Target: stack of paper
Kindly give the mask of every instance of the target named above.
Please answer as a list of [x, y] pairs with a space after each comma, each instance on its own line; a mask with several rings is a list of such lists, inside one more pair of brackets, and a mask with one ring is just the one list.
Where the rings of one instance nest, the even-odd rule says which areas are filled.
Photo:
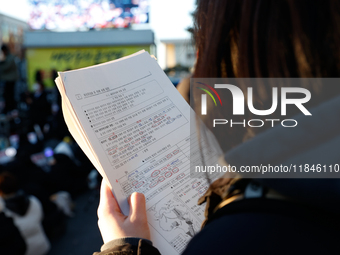
[[207, 189], [209, 184], [204, 180], [190, 177], [190, 120], [194, 115], [190, 107], [175, 88], [154, 59], [146, 52], [142, 51], [124, 58], [103, 64], [77, 70], [65, 72], [60, 72], [56, 82], [62, 97], [62, 103], [65, 120], [72, 135], [96, 168], [110, 185], [123, 213], [128, 214], [127, 197], [134, 191], [143, 193], [146, 198], [147, 213], [153, 242], [162, 254], [177, 254], [181, 253], [192, 236], [199, 231], [201, 223], [204, 219], [203, 208], [197, 205], [197, 200]]

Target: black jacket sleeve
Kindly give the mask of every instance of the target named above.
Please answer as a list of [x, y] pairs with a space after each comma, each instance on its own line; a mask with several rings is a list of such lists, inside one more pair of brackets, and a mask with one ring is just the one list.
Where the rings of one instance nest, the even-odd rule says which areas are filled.
[[112, 241], [105, 244], [101, 247], [101, 252], [96, 252], [92, 255], [160, 255], [158, 249], [153, 246], [151, 241], [145, 239], [135, 238], [120, 238], [122, 239], [117, 239]]

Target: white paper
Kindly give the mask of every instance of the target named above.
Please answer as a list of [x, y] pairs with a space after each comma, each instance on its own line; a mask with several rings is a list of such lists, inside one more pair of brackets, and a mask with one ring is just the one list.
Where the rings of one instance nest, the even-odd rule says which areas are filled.
[[88, 68], [60, 73], [61, 80], [57, 81], [58, 87], [63, 97], [64, 114], [71, 133], [104, 178], [110, 182], [114, 194], [124, 214], [128, 214], [127, 198], [133, 191], [142, 192], [145, 196], [149, 223], [153, 242], [163, 255], [172, 255], [181, 253], [192, 236], [199, 231], [204, 218], [203, 207], [197, 205], [197, 200], [208, 189], [208, 183], [202, 179], [191, 178], [189, 169], [190, 146], [190, 115], [191, 108], [178, 92], [156, 62], [146, 51], [130, 57]]

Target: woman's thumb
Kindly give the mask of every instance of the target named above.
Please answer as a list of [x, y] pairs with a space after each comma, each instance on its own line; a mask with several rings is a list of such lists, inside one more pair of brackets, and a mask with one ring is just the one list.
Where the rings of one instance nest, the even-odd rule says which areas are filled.
[[141, 219], [142, 220], [146, 219], [146, 205], [145, 196], [141, 193], [139, 193], [135, 192], [131, 194], [129, 198], [130, 211], [129, 216], [131, 220]]

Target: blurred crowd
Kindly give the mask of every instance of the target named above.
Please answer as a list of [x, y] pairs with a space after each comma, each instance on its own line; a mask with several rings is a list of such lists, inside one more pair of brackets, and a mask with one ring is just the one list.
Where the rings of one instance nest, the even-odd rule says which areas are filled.
[[33, 87], [33, 91], [28, 91], [25, 77], [21, 76], [23, 62], [12, 55], [8, 47], [4, 44], [1, 49], [4, 56], [0, 63], [0, 132], [0, 254], [46, 254], [50, 248], [50, 238], [58, 237], [65, 233], [67, 218], [73, 216], [73, 199], [88, 189], [90, 183], [95, 189], [98, 176], [90, 162], [70, 136], [62, 115], [61, 104], [61, 99], [56, 88], [49, 90], [45, 89], [41, 71], [37, 70]]

